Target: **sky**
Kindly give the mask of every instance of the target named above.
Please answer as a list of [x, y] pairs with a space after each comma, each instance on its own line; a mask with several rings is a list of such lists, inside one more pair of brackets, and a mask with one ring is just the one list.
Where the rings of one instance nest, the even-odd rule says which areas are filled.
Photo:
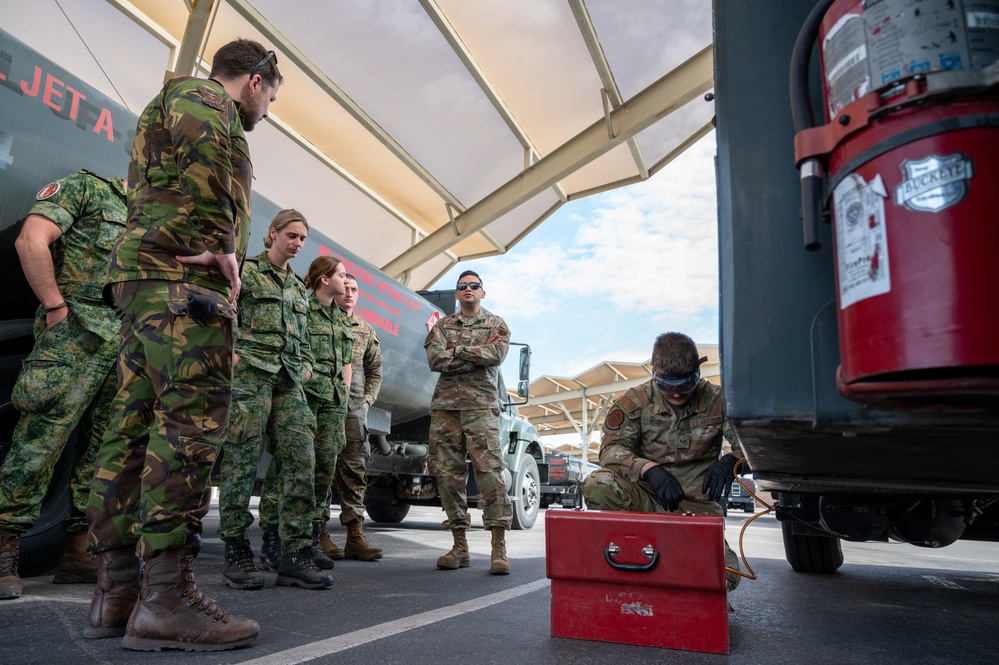
[[[430, 288], [452, 288], [461, 272], [472, 269], [481, 275], [486, 293], [482, 306], [505, 319], [512, 332], [511, 341], [529, 343], [532, 349], [531, 380], [544, 376], [573, 376], [604, 361], [647, 362], [656, 335], [669, 330], [688, 333], [697, 343], [717, 344], [719, 328], [717, 222], [714, 163], [715, 136], [713, 131], [647, 181], [567, 203], [505, 255], [458, 263]], [[516, 370], [510, 361], [516, 354], [511, 352], [503, 369], [509, 386]]]

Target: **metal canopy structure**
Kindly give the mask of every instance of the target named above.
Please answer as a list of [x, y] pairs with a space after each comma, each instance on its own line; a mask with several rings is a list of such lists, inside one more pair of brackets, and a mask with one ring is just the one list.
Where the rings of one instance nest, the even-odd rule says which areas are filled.
[[[519, 408], [520, 415], [530, 421], [543, 436], [576, 433], [581, 442], [591, 442], [594, 433], [600, 432], [608, 407], [628, 389], [646, 383], [652, 376], [651, 359], [643, 363], [632, 363], [605, 361], [573, 377], [542, 376], [531, 382], [528, 403]], [[701, 367], [701, 376], [720, 385], [720, 362], [718, 345], [698, 345], [698, 350], [709, 359]], [[596, 447], [587, 447], [587, 456], [595, 456]]]
[[300, 209], [313, 226], [415, 289], [427, 287], [459, 260], [504, 253], [567, 201], [648, 178], [712, 128], [713, 105], [702, 100], [713, 84], [710, 4], [701, 0], [391, 0], [37, 0], [30, 3], [2, 0], [4, 29], [138, 114], [168, 76], [207, 71], [212, 53], [236, 36], [254, 39], [276, 50], [285, 80], [268, 118], [249, 138], [258, 192], [280, 205]]

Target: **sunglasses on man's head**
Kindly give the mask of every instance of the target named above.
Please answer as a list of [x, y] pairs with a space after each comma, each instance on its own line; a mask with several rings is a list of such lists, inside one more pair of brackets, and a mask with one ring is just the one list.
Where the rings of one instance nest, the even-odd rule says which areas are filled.
[[278, 62], [276, 54], [273, 50], [269, 50], [265, 55], [250, 71], [249, 76], [251, 79], [258, 70], [266, 65], [269, 60], [273, 59], [275, 66]]
[[463, 291], [470, 288], [471, 290], [476, 291], [481, 288], [481, 284], [476, 282], [472, 282], [470, 283], [460, 283], [456, 285], [456, 290]]

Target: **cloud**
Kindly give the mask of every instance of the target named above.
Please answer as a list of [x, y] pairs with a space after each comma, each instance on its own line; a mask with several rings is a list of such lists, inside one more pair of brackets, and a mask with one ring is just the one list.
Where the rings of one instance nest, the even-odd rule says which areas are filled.
[[669, 318], [698, 316], [709, 313], [716, 317], [718, 302], [717, 232], [714, 163], [714, 134], [710, 134], [648, 181], [569, 205], [562, 221], [568, 238], [538, 243], [522, 251], [512, 251], [505, 257], [502, 275], [493, 275], [486, 285], [491, 304], [506, 311], [516, 310], [520, 316], [547, 317], [569, 298], [586, 298], [606, 301], [613, 310]]

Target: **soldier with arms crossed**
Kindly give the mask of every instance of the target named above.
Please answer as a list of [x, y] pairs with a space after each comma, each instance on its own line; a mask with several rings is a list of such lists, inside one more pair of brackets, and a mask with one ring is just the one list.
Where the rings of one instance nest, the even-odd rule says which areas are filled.
[[430, 368], [440, 374], [431, 403], [430, 449], [440, 495], [454, 542], [452, 549], [436, 561], [438, 569], [457, 569], [471, 564], [465, 531], [471, 526], [465, 491], [467, 476], [466, 456], [471, 459], [475, 479], [480, 492], [479, 506], [483, 509], [483, 526], [492, 532], [491, 574], [506, 575], [510, 572], [505, 543], [505, 531], [511, 528], [512, 508], [502, 476], [503, 460], [500, 450], [499, 421], [498, 370], [508, 351], [510, 331], [502, 319], [481, 308], [480, 303], [485, 296], [481, 278], [474, 271], [465, 271], [459, 277], [455, 294], [461, 310], [438, 321], [428, 335], [424, 343]]
[[[652, 357], [653, 378], [640, 386], [630, 389], [613, 404], [605, 420], [599, 457], [602, 467], [588, 476], [582, 486], [588, 508], [600, 510], [650, 512], [685, 512], [704, 515], [723, 515], [718, 501], [733, 479], [735, 466], [743, 456], [732, 429], [725, 419], [723, 394], [720, 387], [700, 378], [699, 365], [707, 358], [699, 358], [696, 344], [683, 333], [667, 332], [655, 339]], [[738, 559], [726, 542], [726, 567], [738, 570]], [[735, 589], [741, 578], [738, 574], [727, 572], [728, 590]], [[738, 453], [721, 454], [723, 441], [728, 441]]]
[[37, 520], [57, 462], [73, 430], [81, 423], [70, 481], [69, 511], [63, 524], [67, 534], [66, 548], [55, 573], [54, 583], [95, 582], [97, 566], [86, 552], [86, 510], [96, 453], [104, 434], [115, 389], [114, 369], [121, 327], [113, 309], [101, 300], [111, 249], [125, 228], [125, 187], [121, 178], [110, 179], [82, 170], [46, 186], [40, 191], [15, 243], [27, 281], [40, 301], [34, 328], [35, 344], [20, 373], [12, 395], [13, 406], [21, 412], [9, 453], [0, 472], [0, 599], [19, 598], [23, 587], [18, 572], [19, 539]]
[[140, 115], [130, 160], [127, 228], [113, 251], [105, 297], [112, 299], [122, 323], [118, 362], [118, 388], [111, 421], [98, 454], [88, 510], [90, 551], [98, 554], [98, 576], [84, 637], [101, 638], [125, 634], [123, 647], [140, 650], [182, 649], [212, 652], [252, 643], [260, 630], [256, 621], [231, 616], [197, 587], [193, 563], [201, 548], [202, 517], [208, 512], [209, 475], [228, 425], [232, 385], [235, 302], [240, 290], [239, 265], [246, 251], [249, 232], [252, 169], [245, 134], [265, 117], [282, 81], [275, 54], [253, 41], [235, 40], [216, 51], [209, 80], [181, 76], [168, 81]]

